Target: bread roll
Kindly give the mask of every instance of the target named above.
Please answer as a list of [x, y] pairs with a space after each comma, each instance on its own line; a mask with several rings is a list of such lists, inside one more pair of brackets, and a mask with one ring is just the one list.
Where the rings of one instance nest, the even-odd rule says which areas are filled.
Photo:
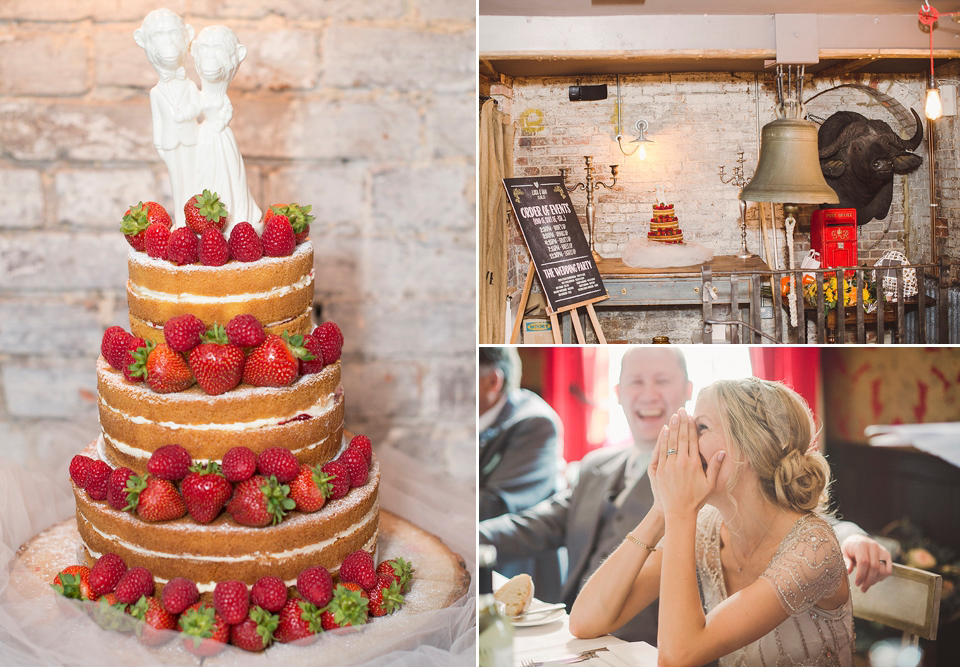
[[511, 617], [519, 615], [527, 610], [534, 595], [534, 583], [529, 574], [519, 574], [509, 580], [495, 592], [495, 599], [504, 604], [506, 614]]

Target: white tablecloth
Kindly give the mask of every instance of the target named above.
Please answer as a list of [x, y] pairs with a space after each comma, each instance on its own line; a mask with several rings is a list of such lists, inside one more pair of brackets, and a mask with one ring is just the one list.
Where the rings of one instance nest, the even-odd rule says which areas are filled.
[[[579, 639], [573, 636], [569, 629], [569, 615], [565, 613], [559, 618], [551, 622], [531, 627], [515, 627], [514, 642], [514, 667], [520, 667], [524, 661], [531, 660], [539, 662], [567, 657], [600, 648], [613, 649], [619, 656], [603, 652], [597, 658], [578, 663], [584, 667], [657, 667], [657, 653], [655, 648], [643, 642], [629, 643], [611, 635], [607, 635], [593, 639]], [[495, 572], [493, 586], [495, 590], [507, 580]], [[536, 601], [530, 607], [535, 607], [540, 603]]]

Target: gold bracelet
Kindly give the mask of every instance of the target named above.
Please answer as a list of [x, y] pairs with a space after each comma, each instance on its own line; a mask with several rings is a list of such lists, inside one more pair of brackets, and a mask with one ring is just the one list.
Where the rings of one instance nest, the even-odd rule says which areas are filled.
[[642, 542], [636, 538], [630, 533], [626, 534], [626, 538], [635, 544], [652, 552], [656, 551], [657, 549], [656, 547], [652, 547]]

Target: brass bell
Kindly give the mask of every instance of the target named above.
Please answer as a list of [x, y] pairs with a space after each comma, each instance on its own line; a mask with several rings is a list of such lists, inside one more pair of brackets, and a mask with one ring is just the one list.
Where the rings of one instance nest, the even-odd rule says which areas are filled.
[[759, 159], [753, 178], [741, 191], [740, 199], [745, 201], [762, 202], [787, 202], [801, 204], [840, 203], [835, 191], [826, 183], [820, 166], [818, 148], [818, 126], [813, 122], [792, 118], [779, 118], [763, 126]]

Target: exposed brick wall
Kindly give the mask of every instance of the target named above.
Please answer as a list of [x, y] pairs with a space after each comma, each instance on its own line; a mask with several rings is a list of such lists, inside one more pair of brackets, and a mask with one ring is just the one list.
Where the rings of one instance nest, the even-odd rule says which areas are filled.
[[[305, 2], [298, 0], [172, 0], [166, 4], [199, 30], [213, 24], [229, 25], [249, 51], [230, 90], [234, 129], [254, 196], [261, 206], [292, 200], [313, 204], [317, 217], [310, 234], [316, 249], [316, 300], [325, 318], [339, 322], [345, 334], [344, 370], [348, 429], [367, 433], [382, 446], [403, 448], [435, 468], [469, 481], [473, 476], [474, 421], [475, 105], [475, 6], [461, 0], [393, 0]], [[116, 229], [129, 204], [152, 199], [169, 206], [168, 175], [152, 144], [148, 92], [157, 78], [132, 34], [156, 2], [6, 0], [0, 4], [0, 438], [4, 455], [32, 464], [59, 464], [97, 435], [95, 362], [102, 330], [112, 324], [126, 325], [126, 243]], [[196, 80], [191, 60], [187, 74]]]
[[[649, 121], [647, 157], [643, 161], [623, 155], [617, 144], [617, 101], [615, 76], [581, 77], [581, 84], [608, 84], [608, 99], [594, 102], [569, 102], [567, 89], [575, 80], [557, 77], [521, 78], [490, 90], [516, 125], [516, 177], [558, 173], [560, 167], [568, 167], [568, 186], [585, 180], [583, 155], [593, 155], [595, 179], [610, 183], [610, 164], [619, 164], [618, 185], [612, 190], [600, 188], [596, 193], [596, 246], [601, 255], [619, 256], [631, 238], [647, 234], [655, 185], [665, 185], [668, 199], [674, 203], [684, 236], [712, 248], [716, 255], [736, 254], [740, 247], [738, 189], [721, 181], [717, 169], [724, 164], [726, 178], [733, 175], [738, 150], [744, 151], [746, 179], [752, 176], [758, 159], [760, 127], [774, 119], [774, 88], [768, 75], [757, 79], [753, 73], [680, 73], [620, 76], [621, 125], [625, 143], [636, 136], [635, 124], [639, 117]], [[916, 151], [925, 163], [908, 177], [895, 176], [892, 206], [887, 218], [860, 226], [860, 263], [873, 263], [888, 249], [903, 250], [913, 262], [929, 262], [930, 250], [927, 145], [925, 140]], [[606, 337], [648, 343], [654, 335], [669, 335], [672, 342], [689, 342], [700, 321], [699, 308], [656, 307], [639, 314], [635, 308], [616, 312], [599, 309]], [[804, 100], [844, 83], [867, 84], [922, 114], [925, 79], [913, 74], [892, 77], [806, 80]], [[837, 110], [849, 110], [886, 121], [896, 131], [902, 131], [898, 120], [875, 100], [857, 89], [841, 88], [823, 94], [808, 103], [807, 112], [823, 121]], [[518, 232], [511, 234], [511, 286], [521, 287], [529, 256]], [[797, 264], [809, 248], [810, 207], [802, 207], [794, 237]], [[747, 247], [756, 254], [760, 248], [757, 204], [750, 204], [747, 213]], [[784, 267], [787, 258], [782, 209], [777, 207], [778, 258]], [[586, 196], [582, 190], [571, 195], [584, 226]], [[770, 206], [766, 206], [765, 233], [770, 236]], [[944, 159], [956, 153], [944, 146]], [[955, 190], [946, 194], [960, 202]], [[954, 182], [941, 180], [941, 188]]]

